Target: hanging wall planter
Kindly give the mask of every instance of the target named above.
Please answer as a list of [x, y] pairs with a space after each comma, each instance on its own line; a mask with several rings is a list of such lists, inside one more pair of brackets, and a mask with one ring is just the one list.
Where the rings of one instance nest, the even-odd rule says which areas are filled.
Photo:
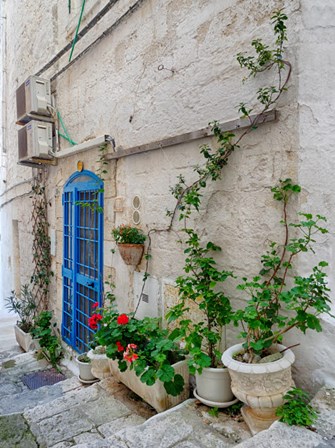
[[118, 227], [113, 229], [112, 232], [114, 238], [116, 242], [121, 256], [124, 261], [128, 265], [137, 266], [141, 261], [144, 251], [144, 242], [146, 238], [141, 229], [125, 225], [121, 225]]
[[120, 254], [125, 264], [130, 265], [137, 266], [141, 261], [144, 251], [144, 245], [142, 244], [124, 244], [118, 243], [120, 244], [117, 244], [119, 251]]

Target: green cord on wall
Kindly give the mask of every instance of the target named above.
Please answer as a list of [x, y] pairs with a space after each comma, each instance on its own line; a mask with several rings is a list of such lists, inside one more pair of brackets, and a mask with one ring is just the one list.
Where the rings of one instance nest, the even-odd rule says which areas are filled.
[[76, 29], [75, 35], [72, 44], [72, 46], [69, 58], [69, 62], [71, 61], [74, 49], [75, 46], [77, 41], [79, 30], [81, 23], [84, 10], [86, 0], [83, 0], [82, 3], [81, 10], [78, 23]]
[[64, 134], [62, 134], [58, 129], [57, 131], [58, 135], [68, 141], [73, 146], [77, 144], [76, 142], [71, 139], [64, 124], [61, 116], [58, 110], [57, 112], [57, 116], [59, 120], [61, 126], [64, 132]]

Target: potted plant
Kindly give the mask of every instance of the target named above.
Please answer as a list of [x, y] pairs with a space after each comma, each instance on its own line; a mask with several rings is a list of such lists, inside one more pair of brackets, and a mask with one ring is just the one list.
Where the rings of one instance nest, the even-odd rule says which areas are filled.
[[92, 358], [88, 357], [87, 353], [82, 353], [76, 357], [76, 361], [78, 365], [79, 369], [79, 379], [82, 383], [86, 384], [90, 384], [97, 381], [98, 380], [93, 374], [91, 370], [92, 365], [91, 364], [91, 359]]
[[[222, 365], [220, 345], [222, 340], [223, 328], [231, 319], [231, 306], [229, 300], [220, 288], [222, 284], [228, 278], [234, 275], [230, 272], [218, 269], [215, 261], [209, 253], [221, 251], [220, 247], [210, 242], [203, 246], [197, 233], [192, 229], [184, 229], [188, 237], [186, 243], [187, 247], [184, 252], [186, 256], [184, 269], [185, 275], [178, 277], [176, 283], [179, 289], [180, 302], [167, 313], [168, 322], [178, 321], [176, 328], [172, 332], [173, 337], [184, 339], [186, 349], [189, 354], [188, 361], [190, 372], [196, 375], [196, 389], [193, 394], [206, 405], [220, 407], [225, 407], [233, 404], [234, 400], [230, 385], [230, 377], [227, 369]], [[195, 311], [196, 322], [187, 315], [191, 307]]]
[[[238, 289], [247, 293], [250, 297], [244, 309], [237, 310], [232, 317], [236, 325], [241, 323], [243, 330], [240, 335], [245, 341], [228, 349], [223, 355], [222, 360], [228, 368], [232, 379], [232, 389], [235, 395], [246, 404], [242, 412], [253, 433], [266, 428], [277, 418], [275, 414], [276, 408], [284, 403], [283, 397], [294, 385], [291, 373], [291, 366], [295, 359], [292, 351], [281, 345], [284, 335], [293, 329], [297, 329], [305, 333], [308, 329], [322, 331], [319, 316], [323, 313], [330, 314], [329, 297], [326, 276], [323, 270], [327, 266], [327, 262], [321, 262], [313, 268], [308, 276], [295, 275], [289, 278], [289, 272], [297, 272], [295, 261], [310, 251], [314, 252], [312, 247], [316, 233], [326, 234], [327, 230], [322, 225], [326, 218], [319, 215], [314, 216], [309, 213], [299, 213], [300, 221], [290, 224], [288, 217], [288, 203], [293, 194], [300, 193], [300, 187], [292, 183], [291, 179], [286, 179], [272, 189], [274, 199], [282, 203], [283, 213], [284, 240], [282, 244], [272, 242], [268, 251], [261, 258], [262, 268], [259, 275], [250, 280], [244, 278]], [[292, 236], [291, 231], [297, 233]]]
[[126, 225], [120, 225], [120, 226], [112, 230], [112, 234], [116, 242], [121, 256], [125, 263], [129, 265], [137, 266], [140, 262], [142, 258], [144, 250], [144, 244], [146, 237], [140, 229]]
[[5, 305], [8, 310], [17, 314], [19, 319], [14, 327], [16, 339], [21, 348], [26, 352], [34, 348], [34, 342], [30, 332], [33, 327], [33, 320], [36, 313], [36, 306], [34, 298], [28, 285], [23, 285], [21, 289], [21, 293], [19, 297], [13, 290], [10, 295], [5, 301]]
[[36, 342], [35, 347], [39, 349], [43, 356], [50, 362], [52, 366], [59, 370], [58, 364], [62, 357], [63, 353], [62, 347], [59, 339], [53, 330], [56, 326], [56, 323], [52, 323], [52, 312], [47, 310], [42, 310], [39, 314], [34, 321], [34, 325], [31, 331], [32, 336]]
[[189, 393], [188, 382], [188, 370], [185, 358], [185, 353], [169, 335], [168, 331], [161, 328], [159, 319], [146, 317], [142, 320], [135, 319], [133, 313], [120, 315], [113, 304], [103, 309], [96, 309], [101, 312], [92, 315], [89, 321], [89, 326], [94, 330], [98, 324], [100, 326], [95, 335], [95, 341], [98, 345], [105, 346], [112, 374], [152, 406], [159, 412], [169, 408], [188, 398]]
[[91, 360], [91, 371], [93, 375], [97, 378], [102, 379], [107, 378], [111, 375], [108, 357], [107, 358], [106, 351], [106, 347], [102, 346], [98, 346], [88, 351], [87, 355]]

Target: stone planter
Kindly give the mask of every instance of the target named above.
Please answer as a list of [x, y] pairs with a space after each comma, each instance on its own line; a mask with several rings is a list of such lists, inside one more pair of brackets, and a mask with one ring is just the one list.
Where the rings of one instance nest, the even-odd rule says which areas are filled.
[[26, 333], [17, 325], [15, 325], [14, 328], [16, 340], [17, 342], [24, 351], [27, 352], [31, 350], [34, 350], [35, 346], [34, 340], [33, 339], [30, 333]]
[[146, 402], [150, 404], [157, 412], [161, 412], [174, 406], [189, 398], [189, 373], [186, 359], [182, 361], [173, 364], [175, 372], [183, 376], [185, 384], [184, 389], [181, 394], [176, 397], [167, 394], [163, 384], [161, 381], [157, 380], [155, 384], [151, 386], [147, 386], [146, 384], [142, 383], [140, 379], [133, 370], [128, 370], [122, 373], [118, 368], [118, 361], [109, 359], [109, 361], [111, 372], [116, 379], [121, 382], [138, 395]]
[[[242, 414], [252, 433], [255, 434], [260, 431], [268, 428], [274, 421], [278, 419], [275, 414], [276, 408], [283, 404], [283, 397], [294, 385], [291, 372], [291, 366], [295, 360], [295, 356], [291, 350], [286, 350], [283, 354], [283, 358], [274, 362], [254, 364], [243, 363], [233, 359], [233, 355], [239, 352], [243, 349], [241, 344], [237, 344], [225, 351], [222, 357], [222, 361], [229, 371], [232, 381], [232, 390], [234, 395], [246, 405], [242, 409]], [[278, 344], [276, 350], [282, 350], [286, 347]]]
[[230, 406], [237, 401], [234, 396], [231, 389], [231, 379], [227, 368], [204, 368], [201, 374], [196, 373], [196, 389], [194, 392], [195, 397], [208, 406], [219, 407], [221, 408]]
[[91, 360], [91, 371], [92, 373], [96, 378], [103, 379], [111, 376], [111, 373], [109, 365], [109, 360], [106, 355], [107, 354], [97, 354], [92, 350], [90, 350], [87, 354], [87, 355]]
[[131, 265], [136, 266], [140, 263], [143, 255], [144, 249], [144, 245], [142, 244], [124, 244], [118, 243], [117, 245], [121, 256], [124, 261], [127, 265]]
[[93, 374], [91, 370], [92, 364], [91, 366], [91, 362], [83, 362], [78, 359], [80, 355], [76, 358], [76, 359], [79, 369], [79, 380], [84, 383], [87, 384], [93, 383], [93, 382], [97, 381], [97, 379]]

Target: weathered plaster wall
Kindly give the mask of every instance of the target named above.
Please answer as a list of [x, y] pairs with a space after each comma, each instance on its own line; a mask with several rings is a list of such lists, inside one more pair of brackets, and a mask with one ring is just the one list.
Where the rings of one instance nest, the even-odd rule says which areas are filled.
[[[334, 212], [335, 208], [334, 181], [334, 170], [335, 158], [333, 149], [335, 142], [334, 130], [335, 116], [335, 93], [333, 76], [335, 64], [335, 4], [332, 0], [318, 1], [305, 0], [301, 5], [301, 28], [299, 40], [298, 63], [298, 82], [299, 144], [298, 179], [300, 184], [304, 186], [300, 207], [302, 211], [311, 210], [327, 217], [329, 233], [321, 239], [321, 244], [316, 245], [317, 254], [308, 263], [302, 262], [300, 268], [302, 274], [308, 274], [311, 266], [320, 260], [325, 260], [329, 262], [329, 284], [334, 298], [335, 284], [334, 268], [335, 264], [335, 227]], [[326, 317], [323, 322], [323, 332], [318, 334], [310, 333], [306, 337], [296, 337], [290, 341], [301, 341], [301, 346], [296, 351], [297, 356], [296, 369], [304, 373], [302, 378], [306, 386], [312, 388], [321, 383], [326, 382], [334, 384], [334, 353], [331, 341], [334, 336], [334, 319]], [[333, 300], [333, 312], [335, 309], [335, 304]]]
[[[246, 0], [155, 0], [143, 0], [138, 8], [109, 35], [52, 82], [57, 104], [72, 138], [78, 142], [107, 133], [114, 137], [118, 148], [124, 148], [199, 129], [214, 119], [226, 121], [237, 117], [236, 106], [241, 101], [254, 101], [258, 87], [273, 80], [271, 74], [242, 84], [244, 73], [239, 67], [234, 55], [247, 49], [251, 40], [260, 36], [271, 43], [270, 15], [273, 10], [284, 6], [289, 16], [289, 41], [287, 55], [294, 68], [289, 88], [279, 104], [279, 122], [264, 125], [247, 137], [242, 147], [232, 155], [220, 181], [208, 188], [201, 212], [194, 222], [203, 236], [222, 246], [223, 251], [218, 260], [224, 267], [234, 270], [239, 277], [255, 275], [260, 270], [259, 257], [264, 251], [267, 241], [280, 238], [280, 208], [273, 202], [270, 189], [280, 178], [293, 177], [305, 187], [296, 209], [312, 210], [329, 215], [334, 208], [332, 169], [334, 165], [330, 151], [332, 135], [329, 129], [334, 110], [329, 107], [333, 61], [331, 25], [335, 13], [320, 2], [290, 0], [252, 1]], [[120, 159], [109, 163], [105, 192], [105, 277], [112, 273], [121, 311], [131, 310], [139, 294], [139, 274], [124, 264], [118, 253], [112, 254], [111, 230], [114, 225], [131, 222], [132, 200], [135, 194], [141, 197], [141, 227], [146, 230], [167, 225], [165, 210], [175, 205], [169, 190], [180, 173], [192, 180], [192, 165], [200, 162], [199, 145], [214, 140], [208, 139]], [[19, 2], [6, 3], [8, 41], [7, 46], [7, 104], [15, 104], [15, 90], [26, 77], [40, 68], [72, 38], [77, 16], [68, 16], [67, 2], [32, 2], [25, 16], [16, 13]], [[29, 189], [28, 183], [14, 188], [16, 183], [31, 177], [31, 169], [17, 166], [15, 111], [15, 106], [9, 110], [6, 123], [8, 154], [7, 190], [2, 197], [2, 273], [7, 278], [11, 268], [5, 263], [12, 251], [11, 219], [19, 219], [22, 231], [29, 233], [30, 205], [26, 195], [20, 200], [19, 189], [25, 195]], [[82, 160], [87, 170], [97, 171], [98, 149], [59, 160], [58, 167], [48, 167], [48, 189], [50, 229], [56, 232], [56, 254], [52, 261], [55, 278], [51, 286], [51, 303], [60, 323], [62, 301], [62, 281], [61, 277], [63, 216], [61, 196], [65, 182], [76, 169], [76, 160]], [[153, 234], [150, 273], [153, 279], [148, 286], [150, 304], [159, 314], [172, 299], [171, 284], [182, 271], [183, 255], [175, 233]], [[300, 337], [303, 346], [297, 350], [297, 381], [314, 388], [325, 380], [334, 380], [331, 357], [333, 322], [329, 322], [323, 335]], [[92, 31], [77, 44], [74, 57], [134, 4], [136, 0], [120, 0]], [[23, 232], [20, 243], [23, 276], [29, 276], [31, 236]], [[332, 233], [319, 247], [322, 258], [329, 260], [334, 271], [333, 238]], [[108, 2], [88, 0], [83, 26]], [[226, 287], [237, 307], [244, 299], [236, 292], [236, 281], [231, 281]], [[52, 77], [67, 64], [67, 54], [43, 75]], [[116, 198], [123, 203], [123, 211], [114, 211]], [[73, 3], [74, 12], [79, 12], [80, 1]], [[234, 342], [234, 334], [229, 330], [228, 343]], [[160, 64], [173, 71], [157, 69]], [[143, 274], [143, 262], [136, 270]], [[318, 72], [323, 63], [325, 75]], [[323, 157], [330, 166], [320, 163]], [[321, 47], [326, 38], [327, 48]], [[326, 178], [327, 187], [320, 181]], [[5, 294], [11, 286], [5, 285]], [[312, 371], [312, 384], [308, 384]]]

